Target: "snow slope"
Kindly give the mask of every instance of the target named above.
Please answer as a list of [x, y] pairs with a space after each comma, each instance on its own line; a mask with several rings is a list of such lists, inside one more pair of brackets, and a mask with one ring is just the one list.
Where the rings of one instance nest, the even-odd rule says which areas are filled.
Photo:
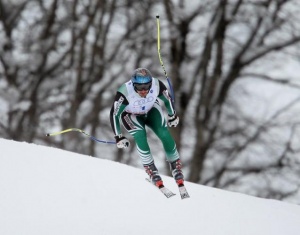
[[119, 235], [177, 234], [198, 235], [295, 235], [300, 234], [300, 206], [273, 200], [268, 200], [212, 188], [186, 182], [191, 198], [183, 200], [179, 197], [176, 185], [170, 177], [164, 177], [165, 185], [178, 194], [174, 198], [167, 199], [155, 188], [145, 181], [145, 171], [114, 162], [78, 154], [54, 148], [0, 139], [0, 235], [93, 235]]

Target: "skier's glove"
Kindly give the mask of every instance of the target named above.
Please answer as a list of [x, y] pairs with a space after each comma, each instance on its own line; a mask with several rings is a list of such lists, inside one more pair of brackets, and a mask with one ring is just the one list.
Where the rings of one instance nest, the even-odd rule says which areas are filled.
[[179, 118], [176, 114], [175, 112], [171, 117], [169, 114], [168, 119], [168, 126], [171, 127], [175, 127], [177, 126], [179, 122]]
[[117, 135], [113, 138], [115, 138], [116, 142], [118, 148], [125, 148], [129, 147], [130, 143], [126, 137], [122, 136], [122, 134], [118, 135]]

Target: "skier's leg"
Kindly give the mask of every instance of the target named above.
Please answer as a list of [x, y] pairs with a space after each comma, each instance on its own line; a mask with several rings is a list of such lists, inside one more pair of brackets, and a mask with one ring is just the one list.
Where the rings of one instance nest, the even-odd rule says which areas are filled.
[[124, 112], [121, 116], [121, 118], [123, 125], [127, 131], [131, 134], [135, 141], [138, 154], [144, 167], [146, 172], [149, 176], [153, 183], [157, 185], [158, 186], [162, 185], [162, 181], [157, 169], [154, 163], [154, 160], [150, 150], [150, 148], [147, 140], [147, 136], [145, 128], [145, 116], [141, 115], [142, 116], [138, 116]]
[[154, 107], [148, 112], [147, 117], [145, 124], [151, 128], [161, 141], [163, 145], [165, 152], [167, 161], [170, 163], [170, 167], [174, 178], [178, 184], [183, 184], [183, 180], [182, 165], [181, 163], [179, 154], [176, 147], [176, 144], [168, 129], [165, 117], [164, 116], [161, 108], [159, 104], [155, 103]]
[[175, 161], [179, 158], [179, 154], [176, 147], [176, 144], [168, 129], [165, 117], [164, 116], [161, 108], [159, 104], [155, 103], [155, 104], [151, 110], [147, 113], [147, 118], [145, 122], [146, 125], [153, 130], [153, 131], [161, 141], [165, 152], [167, 161], [171, 162]]

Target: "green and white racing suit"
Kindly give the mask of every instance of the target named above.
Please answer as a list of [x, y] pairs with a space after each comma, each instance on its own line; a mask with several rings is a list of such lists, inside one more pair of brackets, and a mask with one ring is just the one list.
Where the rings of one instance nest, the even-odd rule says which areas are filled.
[[115, 135], [121, 135], [120, 119], [125, 129], [133, 136], [136, 143], [137, 150], [143, 165], [148, 165], [154, 161], [153, 157], [151, 153], [147, 139], [146, 126], [153, 130], [153, 131], [162, 142], [166, 158], [168, 162], [173, 162], [180, 158], [176, 146], [176, 144], [168, 129], [166, 120], [163, 114], [162, 109], [157, 98], [159, 98], [165, 105], [168, 115], [172, 117], [175, 113], [170, 96], [166, 87], [162, 82], [155, 78], [152, 78], [152, 85], [146, 97], [144, 98], [140, 96], [134, 89], [132, 82], [128, 81], [119, 88], [116, 94], [115, 99], [110, 114], [110, 118], [111, 126]]

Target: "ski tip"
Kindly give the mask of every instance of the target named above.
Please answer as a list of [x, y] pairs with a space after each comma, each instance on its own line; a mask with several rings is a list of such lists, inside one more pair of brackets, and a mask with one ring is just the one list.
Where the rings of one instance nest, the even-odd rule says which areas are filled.
[[159, 17], [158, 13], [156, 16], [157, 20]]
[[181, 198], [182, 199], [190, 198], [189, 194], [185, 187], [184, 186], [184, 185], [180, 186], [179, 185], [179, 190]]
[[187, 192], [181, 193], [183, 192], [180, 193], [181, 199], [185, 199], [190, 198], [189, 194]]

